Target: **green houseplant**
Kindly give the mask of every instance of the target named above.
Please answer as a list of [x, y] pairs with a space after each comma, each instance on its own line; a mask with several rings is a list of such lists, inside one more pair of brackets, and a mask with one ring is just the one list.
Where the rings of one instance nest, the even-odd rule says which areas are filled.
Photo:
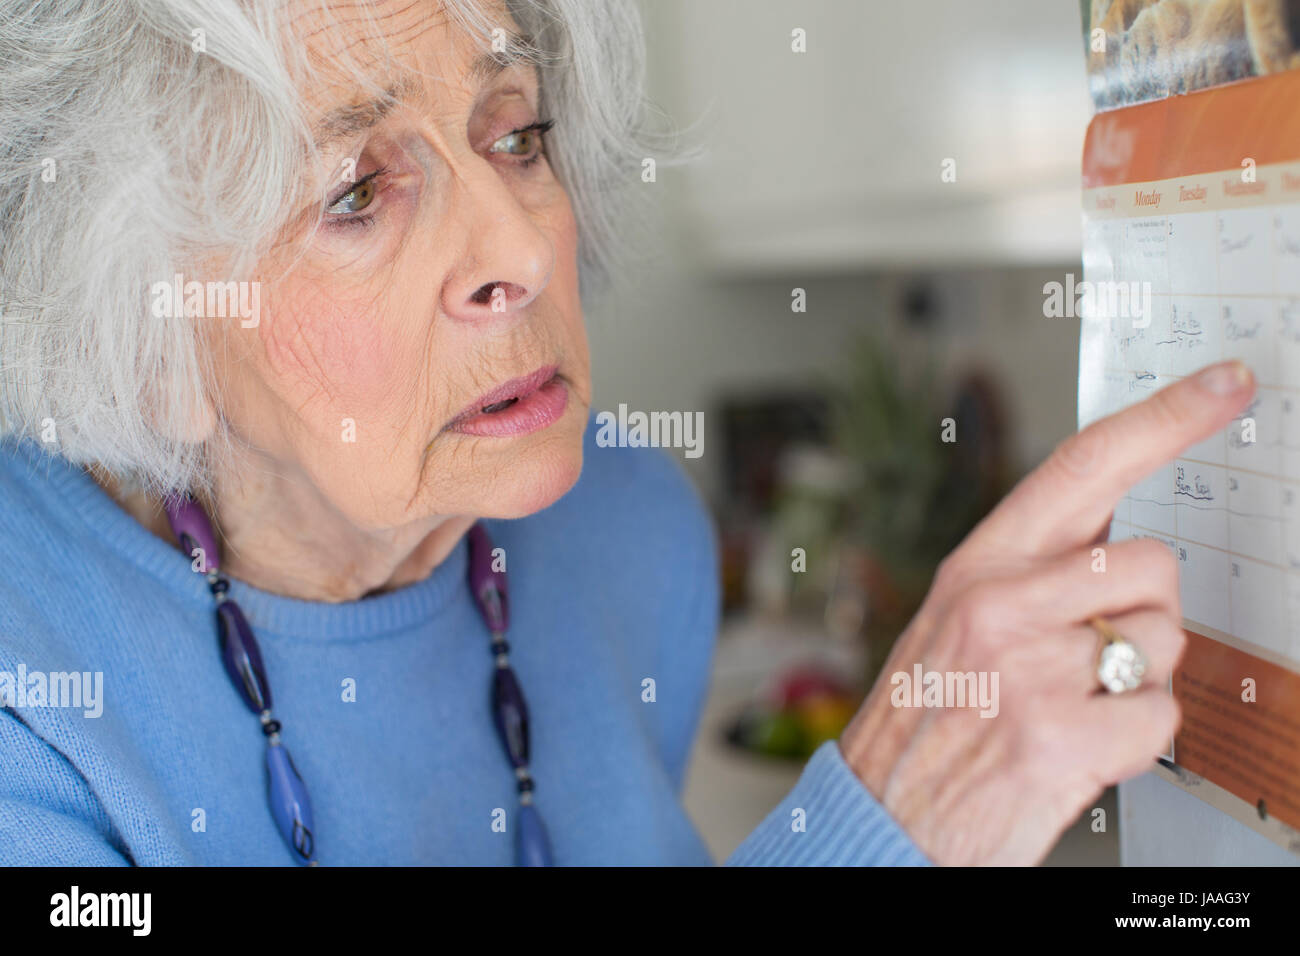
[[874, 679], [897, 636], [917, 610], [939, 563], [983, 516], [1007, 486], [1002, 417], [996, 389], [984, 374], [966, 375], [947, 386], [939, 381], [933, 357], [927, 353], [912, 359], [870, 334], [858, 341], [834, 406], [834, 445], [853, 465], [853, 488], [846, 504], [845, 535], [862, 553], [870, 607], [866, 627], [871, 671], [867, 678]]

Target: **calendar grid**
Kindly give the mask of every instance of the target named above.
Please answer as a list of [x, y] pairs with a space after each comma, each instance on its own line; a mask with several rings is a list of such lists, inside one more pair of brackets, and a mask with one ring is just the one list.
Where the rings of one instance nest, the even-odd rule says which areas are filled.
[[1150, 536], [1170, 548], [1176, 557], [1186, 646], [1167, 684], [1184, 718], [1157, 773], [1300, 853], [1300, 486], [1300, 122], [1300, 69], [1270, 77], [1097, 114], [1090, 125], [1083, 160], [1084, 229], [1079, 392], [1080, 427], [1135, 403], [1219, 360], [1240, 359], [1254, 371], [1258, 391], [1237, 420], [1141, 480], [1116, 504], [1109, 540]]
[[1300, 669], [1300, 367], [1300, 194], [1262, 204], [1258, 192], [1236, 196], [1225, 180], [1240, 176], [1240, 169], [1186, 179], [1225, 182], [1208, 206], [1153, 215], [1097, 195], [1179, 195], [1179, 180], [1096, 189], [1084, 194], [1109, 212], [1090, 220], [1085, 245], [1084, 283], [1123, 283], [1146, 291], [1147, 315], [1084, 317], [1085, 345], [1080, 368], [1095, 380], [1090, 420], [1112, 413], [1215, 361], [1239, 357], [1255, 371], [1259, 387], [1252, 405], [1229, 428], [1194, 447], [1128, 492], [1113, 516], [1112, 539], [1147, 534], [1172, 545], [1179, 562], [1182, 597], [1187, 620], [1282, 656]]

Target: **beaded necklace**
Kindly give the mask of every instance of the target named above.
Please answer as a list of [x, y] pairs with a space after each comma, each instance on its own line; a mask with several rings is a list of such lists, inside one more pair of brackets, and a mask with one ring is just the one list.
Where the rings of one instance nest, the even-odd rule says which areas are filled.
[[[168, 497], [164, 507], [179, 545], [194, 559], [194, 570], [204, 574], [215, 603], [218, 642], [226, 672], [245, 705], [258, 717], [268, 745], [266, 754], [268, 801], [273, 819], [298, 863], [318, 866], [312, 809], [307, 789], [281, 739], [282, 724], [272, 716], [272, 696], [257, 641], [241, 609], [229, 596], [230, 581], [220, 573], [220, 553], [212, 524], [200, 504], [190, 495]], [[494, 569], [491, 539], [478, 522], [468, 532], [469, 555], [468, 582], [475, 602], [490, 634], [494, 663], [491, 697], [495, 728], [515, 776], [520, 805], [515, 824], [517, 866], [551, 866], [553, 862], [548, 833], [532, 801], [534, 783], [529, 770], [529, 735], [528, 714], [522, 689], [508, 661], [509, 646], [505, 638], [509, 615], [505, 572]]]

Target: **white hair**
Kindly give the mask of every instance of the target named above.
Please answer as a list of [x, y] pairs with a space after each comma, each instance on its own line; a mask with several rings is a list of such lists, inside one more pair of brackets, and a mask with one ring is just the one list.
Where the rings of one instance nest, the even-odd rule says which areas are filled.
[[[185, 488], [207, 491], [214, 461], [230, 445], [224, 427], [205, 443], [186, 438], [204, 408], [219, 407], [193, 319], [158, 319], [149, 308], [149, 288], [189, 269], [220, 269], [230, 280], [246, 276], [287, 223], [289, 196], [301, 195], [314, 154], [300, 90], [310, 68], [302, 47], [285, 27], [283, 0], [0, 0], [0, 360], [0, 436], [57, 439], [53, 449], [76, 464], [94, 466], [130, 486], [155, 493]], [[628, 218], [623, 214], [642, 160], [667, 142], [645, 128], [643, 37], [637, 9], [628, 0], [506, 0], [541, 76], [542, 114], [561, 120], [547, 139], [548, 157], [570, 195], [579, 229], [580, 274], [584, 292], [602, 283], [625, 245]], [[448, 11], [487, 48], [494, 22], [478, 0], [447, 0]]]

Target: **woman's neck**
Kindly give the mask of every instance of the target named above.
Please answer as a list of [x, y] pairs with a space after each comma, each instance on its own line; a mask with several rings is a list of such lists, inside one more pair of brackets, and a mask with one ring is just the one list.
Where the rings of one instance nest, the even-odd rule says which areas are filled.
[[[463, 516], [435, 516], [392, 530], [374, 531], [358, 528], [313, 490], [274, 478], [225, 482], [218, 477], [210, 514], [222, 545], [221, 566], [223, 574], [279, 595], [318, 602], [343, 602], [394, 589], [423, 580], [449, 556], [476, 519]], [[95, 480], [133, 517], [155, 535], [176, 547], [176, 542], [160, 500], [137, 492], [126, 492], [110, 478], [94, 474]]]

